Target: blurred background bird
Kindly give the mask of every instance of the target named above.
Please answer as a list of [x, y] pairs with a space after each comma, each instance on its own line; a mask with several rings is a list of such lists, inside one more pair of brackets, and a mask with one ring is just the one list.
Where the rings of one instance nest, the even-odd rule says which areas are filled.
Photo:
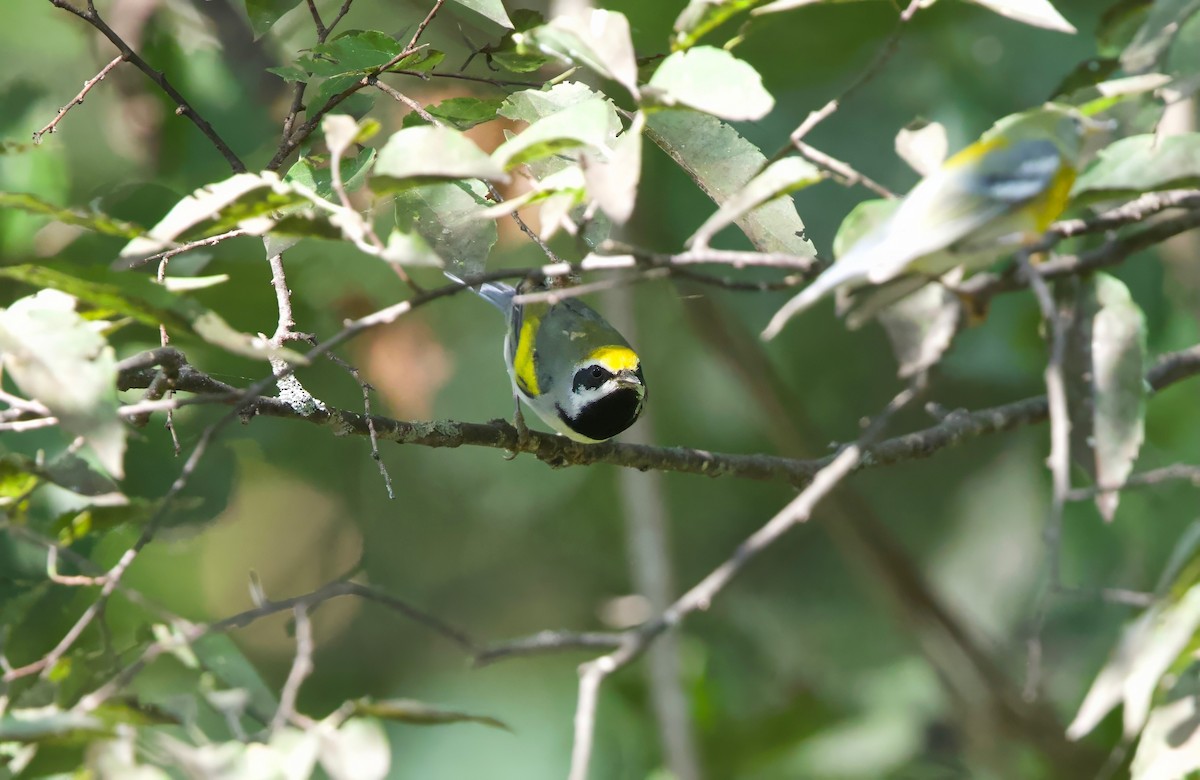
[[854, 291], [887, 284], [887, 289], [864, 306], [857, 303], [852, 325], [860, 324], [882, 309], [956, 268], [978, 270], [1019, 247], [1035, 243], [1066, 208], [1075, 177], [1089, 148], [1088, 139], [1108, 128], [1108, 124], [1085, 116], [1072, 107], [1054, 103], [1001, 119], [977, 141], [945, 161], [939, 168], [921, 180], [878, 225], [857, 240], [837, 261], [775, 314], [762, 334], [767, 339], [774, 337], [787, 321], [835, 290]]

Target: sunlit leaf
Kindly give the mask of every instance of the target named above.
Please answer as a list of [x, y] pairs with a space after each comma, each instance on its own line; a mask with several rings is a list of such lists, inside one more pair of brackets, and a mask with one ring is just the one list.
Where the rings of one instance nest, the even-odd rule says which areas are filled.
[[569, 62], [587, 67], [602, 76], [617, 81], [636, 98], [638, 94], [636, 58], [631, 39], [628, 19], [621, 13], [600, 9], [589, 9], [580, 13], [557, 16], [545, 25], [522, 34], [539, 49]]
[[1177, 600], [1158, 602], [1125, 628], [1107, 662], [1094, 681], [1066, 733], [1069, 739], [1079, 739], [1094, 729], [1107, 714], [1119, 704], [1124, 703], [1124, 735], [1131, 738], [1142, 730], [1149, 714], [1154, 694], [1162, 677], [1189, 645], [1200, 624], [1200, 585], [1194, 585]]
[[34, 460], [12, 453], [0, 456], [0, 507], [7, 506], [17, 499], [27, 494], [39, 481], [38, 469]]
[[788, 157], [771, 164], [723, 202], [717, 212], [707, 219], [689, 240], [689, 245], [704, 248], [718, 231], [740, 219], [749, 212], [772, 200], [785, 196], [789, 193], [809, 186], [822, 180], [825, 175], [812, 164], [798, 157]]
[[0, 192], [0, 209], [15, 209], [29, 213], [47, 216], [60, 222], [85, 228], [101, 234], [131, 239], [140, 235], [145, 231], [140, 226], [110, 217], [101, 213], [58, 207], [30, 194]]
[[392, 135], [380, 151], [372, 172], [371, 185], [376, 192], [389, 192], [432, 181], [476, 178], [503, 181], [508, 180], [503, 167], [460, 132], [447, 127], [431, 126], [419, 126], [400, 130]]
[[335, 730], [323, 727], [317, 731], [320, 740], [319, 757], [321, 766], [332, 780], [382, 780], [387, 776], [391, 761], [389, 741], [386, 732], [377, 720], [362, 718], [351, 718]]
[[770, 112], [774, 105], [774, 99], [763, 87], [761, 77], [753, 67], [724, 50], [708, 46], [697, 46], [686, 51], [675, 52], [664, 59], [654, 73], [647, 86], [646, 95], [662, 105], [689, 107], [730, 121], [759, 120]]
[[948, 149], [948, 140], [945, 127], [938, 122], [918, 122], [905, 127], [896, 135], [895, 146], [897, 154], [915, 171], [922, 176], [929, 175], [938, 169], [946, 157]]
[[527, 162], [582, 146], [607, 151], [607, 143], [615, 134], [612, 130], [614, 115], [611, 105], [603, 99], [590, 99], [559, 111], [534, 122], [526, 129], [499, 146], [492, 155], [493, 159], [507, 170]]
[[136, 498], [119, 505], [105, 504], [88, 505], [69, 510], [56, 517], [50, 527], [59, 544], [67, 546], [92, 535], [102, 535], [115, 528], [126, 525], [141, 526], [149, 520], [153, 511], [153, 503], [145, 499]]
[[641, 172], [642, 136], [646, 117], [640, 111], [634, 118], [629, 129], [612, 142], [612, 155], [606, 158], [602, 155], [584, 152], [581, 166], [588, 194], [592, 196], [603, 211], [617, 224], [624, 224], [632, 214], [637, 194], [637, 188]]
[[43, 290], [36, 294], [19, 300], [0, 312], [0, 359], [8, 375], [26, 397], [41, 402], [57, 417], [62, 428], [76, 436], [82, 436], [108, 472], [118, 479], [123, 477], [126, 427], [117, 415], [116, 360], [112, 347], [74, 310], [75, 300], [54, 290]]
[[1186, 133], [1160, 138], [1150, 134], [1133, 136], [1121, 139], [1100, 151], [1097, 161], [1078, 178], [1072, 193], [1072, 197], [1085, 196], [1091, 200], [1125, 197], [1132, 197], [1145, 192], [1196, 186], [1200, 185], [1200, 133]]
[[1062, 16], [1048, 0], [969, 0], [975, 3], [1006, 17], [1025, 24], [1070, 34], [1077, 32], [1076, 28]]
[[259, 174], [239, 174], [199, 189], [181, 200], [144, 236], [130, 241], [120, 252], [121, 257], [127, 259], [141, 258], [172, 247], [179, 241], [217, 234], [288, 206], [304, 203], [306, 198], [291, 188], [273, 173], [266, 172]]
[[0, 497], [18, 494], [9, 492], [11, 487], [29, 486], [28, 479], [43, 479], [69, 491], [89, 497], [95, 503], [124, 504], [128, 501], [110, 477], [94, 469], [86, 460], [68, 451], [44, 463], [15, 453], [0, 456]]
[[492, 717], [445, 709], [424, 702], [407, 699], [392, 699], [375, 701], [368, 699], [361, 699], [354, 702], [354, 715], [381, 719], [419, 725], [439, 725], [468, 722], [480, 724], [507, 731], [512, 731], [510, 727], [502, 721]]
[[1164, 701], [1152, 710], [1142, 732], [1130, 769], [1130, 780], [1173, 780], [1190, 776], [1200, 768], [1200, 687], [1197, 683], [1200, 678], [1200, 670], [1194, 665], [1179, 675]]
[[[1071, 452], [1073, 458], [1099, 486], [1120, 485], [1131, 473], [1143, 439], [1145, 404], [1145, 318], [1122, 282], [1106, 274], [1096, 274], [1088, 277], [1065, 280], [1057, 286], [1062, 321], [1067, 328], [1067, 348], [1064, 361], [1071, 428]], [[1096, 501], [1102, 516], [1111, 522], [1119, 500], [1119, 493], [1114, 491], [1098, 494]]]
[[475, 12], [503, 27], [512, 29], [514, 25], [504, 7], [502, 0], [453, 0], [458, 4]]
[[[735, 130], [714, 117], [691, 111], [672, 110], [655, 112], [648, 117], [646, 135], [675, 161], [714, 202], [721, 206], [742, 189], [766, 164], [766, 158], [755, 146], [741, 137]], [[804, 226], [790, 198], [777, 198], [736, 219], [735, 223], [759, 251], [787, 253], [814, 258], [815, 250], [804, 234]]]
[[265, 339], [236, 331], [219, 315], [193, 299], [174, 294], [143, 275], [113, 272], [93, 266], [74, 266], [58, 263], [0, 267], [0, 278], [9, 278], [37, 287], [47, 287], [67, 293], [98, 308], [117, 312], [156, 329], [161, 322], [171, 330], [188, 330], [207, 341], [234, 353], [256, 359], [275, 358], [297, 364], [305, 364], [303, 356], [291, 350], [270, 345]]
[[674, 24], [674, 36], [671, 43], [672, 49], [676, 51], [689, 48], [697, 43], [702, 37], [718, 27], [734, 15], [759, 5], [763, 0], [690, 0], [687, 6], [681, 11]]

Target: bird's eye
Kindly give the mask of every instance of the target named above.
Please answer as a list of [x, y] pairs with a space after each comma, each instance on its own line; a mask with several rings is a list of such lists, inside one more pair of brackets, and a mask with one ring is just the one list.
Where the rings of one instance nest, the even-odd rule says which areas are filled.
[[607, 381], [612, 377], [612, 373], [607, 370], [602, 366], [598, 365], [592, 365], [579, 368], [574, 377], [573, 386], [575, 391], [586, 389], [592, 390], [600, 388]]

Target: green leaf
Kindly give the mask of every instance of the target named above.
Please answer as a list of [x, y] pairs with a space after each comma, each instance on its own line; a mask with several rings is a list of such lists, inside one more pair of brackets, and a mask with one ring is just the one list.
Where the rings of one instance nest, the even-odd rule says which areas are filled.
[[[0, 313], [0, 360], [16, 385], [30, 399], [40, 401], [57, 417], [62, 428], [75, 436], [82, 436], [107, 471], [118, 479], [123, 477], [126, 427], [117, 415], [116, 360], [112, 347], [74, 309], [75, 302], [69, 297], [50, 290], [18, 300]], [[0, 272], [6, 275], [12, 268], [0, 268]]]
[[30, 194], [0, 192], [0, 210], [9, 208], [50, 217], [62, 223], [82, 227], [101, 234], [129, 239], [135, 238], [145, 232], [143, 228], [135, 224], [116, 219], [98, 212], [86, 212], [81, 210], [58, 207]]
[[[722, 205], [738, 192], [766, 165], [766, 159], [758, 149], [739, 135], [735, 130], [714, 117], [691, 111], [672, 110], [652, 113], [648, 118], [646, 136], [671, 157], [715, 203]], [[734, 221], [758, 251], [787, 253], [815, 258], [815, 250], [804, 234], [804, 226], [790, 198], [776, 198]]]
[[[60, 263], [45, 263], [37, 265], [0, 266], [0, 278], [9, 278], [37, 287], [46, 287], [61, 291], [101, 309], [118, 312], [155, 329], [161, 322], [171, 330], [188, 330], [205, 340], [231, 352], [255, 359], [278, 359], [301, 365], [306, 364], [303, 356], [288, 349], [271, 346], [265, 339], [238, 332], [216, 313], [194, 300], [174, 294], [146, 277], [137, 274], [119, 273], [93, 267], [73, 266]], [[115, 404], [115, 383], [112, 390]]]
[[593, 98], [566, 108], [536, 121], [523, 131], [499, 146], [491, 157], [506, 170], [528, 162], [582, 146], [608, 151], [607, 143], [614, 136], [613, 123], [619, 124], [611, 105], [603, 99]]
[[235, 642], [226, 633], [209, 633], [192, 643], [191, 648], [203, 668], [210, 672], [229, 688], [243, 689], [249, 696], [248, 710], [258, 715], [272, 715], [278, 707], [278, 700], [270, 687], [266, 684], [258, 670], [247, 658]]
[[21, 743], [40, 742], [76, 743], [83, 744], [94, 739], [112, 736], [112, 728], [96, 716], [64, 711], [54, 706], [32, 709], [14, 709], [0, 717], [0, 742], [17, 742]]
[[545, 19], [541, 14], [531, 9], [515, 9], [509, 15], [514, 27], [512, 31], [506, 33], [499, 43], [481, 50], [490, 66], [496, 66], [515, 73], [526, 73], [538, 70], [551, 59], [547, 56], [543, 55], [526, 41], [526, 36], [521, 34], [545, 24]]
[[245, 0], [246, 11], [249, 18], [255, 39], [261, 38], [283, 15], [299, 4], [300, 0]]
[[38, 482], [39, 476], [36, 464], [33, 460], [17, 454], [6, 454], [0, 457], [0, 507], [8, 506], [16, 499], [27, 494]]
[[483, 271], [488, 254], [497, 240], [497, 228], [493, 221], [481, 218], [481, 212], [487, 204], [485, 187], [478, 181], [440, 183], [412, 188], [400, 192], [395, 199], [396, 222], [399, 234], [421, 239], [419, 243], [409, 245], [415, 257], [419, 259], [422, 251], [467, 274]]
[[372, 173], [371, 186], [377, 192], [390, 192], [433, 181], [475, 178], [504, 181], [508, 178], [502, 167], [459, 131], [440, 126], [419, 126], [401, 130], [393, 134], [380, 151]]
[[[516, 92], [508, 96], [502, 103], [498, 113], [506, 118], [531, 124], [565, 109], [596, 99], [604, 99], [602, 95], [581, 82], [567, 81], [556, 84], [548, 89], [529, 89]], [[619, 122], [613, 133], [620, 129]]]
[[798, 157], [788, 157], [771, 164], [723, 202], [715, 214], [708, 218], [688, 241], [689, 246], [707, 247], [711, 239], [722, 229], [740, 219], [749, 212], [774, 199], [784, 197], [789, 193], [809, 186], [824, 179], [824, 174], [812, 164]]
[[307, 82], [311, 75], [306, 71], [295, 66], [281, 66], [277, 67], [266, 68], [267, 72], [277, 75], [285, 81], [290, 83], [299, 82]]
[[403, 44], [391, 36], [377, 31], [349, 30], [322, 44], [313, 47], [308, 55], [299, 59], [297, 65], [316, 75], [332, 77], [350, 73], [363, 73], [382, 66], [403, 51]]
[[1200, 0], [1159, 0], [1151, 6], [1144, 22], [1120, 57], [1122, 68], [1131, 76], [1158, 69], [1175, 39], [1191, 17], [1200, 11]]
[[[332, 175], [328, 164], [329, 160], [324, 156], [305, 156], [298, 159], [285, 175], [284, 180], [288, 182], [297, 182], [310, 188], [323, 198], [330, 200], [336, 198], [332, 185]], [[340, 162], [340, 172], [344, 188], [348, 193], [358, 189], [366, 182], [369, 169], [376, 157], [376, 150], [367, 147], [351, 158], [343, 158]]]
[[91, 505], [66, 511], [54, 519], [51, 529], [60, 545], [69, 546], [87, 537], [94, 535], [102, 535], [115, 528], [127, 525], [141, 526], [148, 522], [154, 509], [153, 503], [145, 499], [135, 499], [123, 505]]
[[[435, 118], [461, 132], [494, 119], [504, 101], [499, 99], [482, 99], [471, 97], [458, 97], [447, 99], [433, 106], [426, 107], [426, 111]], [[404, 127], [417, 126], [425, 121], [415, 111], [405, 115]]]
[[1158, 139], [1151, 134], [1133, 136], [1121, 139], [1100, 151], [1097, 161], [1081, 175], [1074, 185], [1072, 197], [1084, 196], [1090, 201], [1104, 199], [1132, 197], [1145, 192], [1199, 186], [1200, 182], [1200, 133], [1186, 133]]
[[[1085, 278], [1072, 278], [1059, 283], [1055, 288], [1060, 300], [1060, 320], [1067, 329], [1067, 347], [1064, 362], [1071, 429], [1071, 451], [1073, 458], [1099, 487], [1122, 484], [1131, 472], [1143, 439], [1146, 392], [1144, 379], [1145, 361], [1145, 318], [1122, 282], [1106, 274], [1099, 273]], [[1105, 521], [1112, 521], [1119, 499], [1119, 492], [1100, 493], [1095, 500]]]
[[457, 4], [473, 11], [502, 27], [513, 29], [514, 25], [500, 0], [454, 0]]
[[724, 50], [707, 46], [698, 46], [685, 51], [674, 52], [662, 61], [647, 85], [647, 96], [668, 107], [679, 106], [692, 108], [731, 121], [759, 120], [770, 112], [774, 105], [774, 99], [763, 87], [761, 77], [753, 67]]
[[[359, 73], [351, 73], [326, 78], [321, 81], [312, 98], [306, 101], [311, 110], [318, 109], [326, 105], [336, 96], [349, 89], [361, 81], [362, 77]], [[370, 93], [360, 90], [335, 105], [340, 112], [354, 115], [362, 113], [369, 109], [374, 103], [374, 96]]]
[[634, 98], [638, 96], [636, 59], [627, 18], [621, 13], [600, 9], [590, 9], [580, 13], [558, 16], [545, 25], [514, 36], [518, 42], [527, 41], [542, 51], [571, 63], [587, 67], [599, 75], [616, 81], [626, 88]]
[[1145, 21], [1151, 8], [1154, 4], [1154, 0], [1119, 0], [1102, 13], [1096, 32], [1097, 52], [1102, 57], [1119, 57], [1121, 53], [1131, 42]]
[[1143, 730], [1130, 769], [1131, 780], [1161, 780], [1190, 777], [1200, 768], [1200, 684], [1200, 669], [1197, 664], [1193, 664], [1179, 675], [1164, 701], [1152, 710]]
[[511, 728], [501, 720], [491, 717], [444, 709], [424, 702], [407, 699], [393, 699], [374, 701], [364, 698], [354, 702], [353, 715], [358, 716], [369, 717], [418, 725], [440, 725], [467, 722], [476, 723], [511, 732]]
[[122, 249], [120, 256], [128, 261], [143, 258], [172, 247], [179, 241], [219, 234], [289, 206], [305, 203], [307, 199], [285, 183], [275, 173], [265, 172], [260, 174], [242, 173], [199, 189], [181, 200], [144, 236], [134, 239]]
[[672, 51], [685, 50], [693, 46], [704, 36], [724, 23], [732, 16], [761, 4], [762, 0], [691, 0], [674, 22], [674, 36], [671, 43]]

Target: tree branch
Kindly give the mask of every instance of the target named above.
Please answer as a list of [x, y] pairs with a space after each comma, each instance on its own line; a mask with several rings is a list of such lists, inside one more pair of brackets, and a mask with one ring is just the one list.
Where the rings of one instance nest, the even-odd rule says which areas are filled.
[[122, 53], [107, 64], [92, 78], [84, 82], [82, 89], [72, 100], [60, 108], [54, 118], [41, 129], [33, 133], [32, 138], [35, 145], [40, 143], [45, 134], [55, 132], [59, 123], [74, 106], [81, 105], [89, 92], [95, 85], [101, 81], [118, 65], [126, 60], [126, 54]]
[[163, 73], [153, 68], [119, 36], [115, 33], [101, 17], [90, 1], [86, 10], [82, 10], [74, 6], [67, 0], [48, 0], [52, 5], [75, 15], [87, 22], [108, 39], [121, 53], [122, 57], [140, 70], [159, 86], [176, 104], [176, 114], [186, 116], [205, 135], [224, 158], [235, 173], [241, 173], [247, 171], [245, 165], [229, 147], [211, 125], [195, 109], [170, 82]]

